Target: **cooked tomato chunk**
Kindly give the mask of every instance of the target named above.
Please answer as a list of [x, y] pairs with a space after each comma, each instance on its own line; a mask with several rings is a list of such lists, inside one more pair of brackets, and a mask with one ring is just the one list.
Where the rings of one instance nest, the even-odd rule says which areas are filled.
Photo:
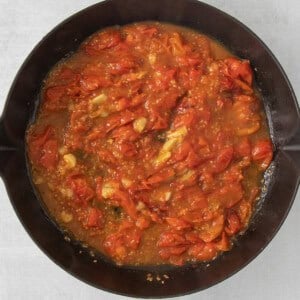
[[258, 141], [257, 141], [252, 150], [252, 156], [254, 161], [258, 163], [261, 169], [265, 170], [269, 165], [271, 161], [273, 156], [272, 145], [270, 140], [260, 140]]
[[54, 169], [58, 161], [58, 143], [56, 139], [53, 127], [47, 126], [43, 132], [38, 134], [34, 134], [30, 137], [30, 141], [29, 148], [30, 157], [34, 163], [40, 165], [49, 170]]

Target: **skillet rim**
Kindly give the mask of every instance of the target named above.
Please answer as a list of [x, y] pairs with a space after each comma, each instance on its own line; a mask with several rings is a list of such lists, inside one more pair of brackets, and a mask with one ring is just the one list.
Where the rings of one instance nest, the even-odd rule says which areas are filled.
[[[187, 0], [187, 2], [202, 6], [205, 6], [212, 10], [217, 14], [222, 15], [236, 24], [236, 26], [241, 27], [256, 40], [257, 40], [267, 54], [272, 60], [277, 69], [279, 70], [291, 94], [298, 119], [299, 119], [299, 106], [294, 91], [284, 70], [272, 52], [266, 45], [252, 30], [232, 16], [211, 5], [195, 0]], [[87, 7], [73, 14], [58, 24], [38, 42], [28, 55], [15, 76], [7, 97], [0, 120], [2, 124], [5, 122], [6, 113], [9, 101], [15, 88], [16, 83], [20, 75], [34, 54], [39, 51], [39, 47], [58, 29], [62, 27], [71, 20], [75, 19], [80, 15], [90, 10], [99, 8], [100, 9], [103, 4], [110, 2], [115, 2], [115, 0], [106, 0]], [[278, 224], [276, 229], [268, 239], [263, 247], [234, 271], [209, 285], [178, 294], [158, 296], [154, 298], [159, 298], [180, 296], [189, 294], [206, 289], [219, 283], [235, 274], [246, 266], [264, 250], [280, 229], [288, 214], [291, 208], [295, 198], [299, 184], [300, 178], [300, 171], [298, 170], [297, 184], [295, 188], [287, 209], [283, 217]], [[122, 293], [114, 290], [101, 287], [82, 278], [73, 271], [70, 270], [59, 262], [54, 259], [42, 245], [40, 245], [39, 241], [33, 238], [31, 232], [23, 221], [22, 217], [19, 213], [18, 209], [15, 205], [14, 201], [7, 188], [7, 192], [11, 203], [21, 223], [33, 241], [51, 260], [65, 271], [74, 277], [94, 287], [108, 292], [125, 296], [137, 296], [136, 294]], [[286, 141], [279, 149], [284, 148], [295, 136], [295, 134], [291, 136], [290, 140]], [[24, 151], [25, 148], [16, 146], [15, 151]], [[6, 186], [7, 184], [4, 172], [1, 176]], [[0, 144], [0, 151], [3, 155], [3, 150]], [[149, 298], [152, 296], [142, 296], [145, 298]]]

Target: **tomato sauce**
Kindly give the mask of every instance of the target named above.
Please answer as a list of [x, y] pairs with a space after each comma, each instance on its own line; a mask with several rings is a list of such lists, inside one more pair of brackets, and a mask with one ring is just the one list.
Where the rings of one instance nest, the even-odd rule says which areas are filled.
[[27, 147], [33, 181], [51, 215], [61, 227], [73, 234], [74, 238], [87, 244], [120, 264], [140, 265], [169, 263], [179, 265], [189, 262], [212, 260], [224, 251], [230, 251], [232, 238], [244, 231], [247, 227], [261, 189], [263, 174], [272, 160], [272, 146], [260, 97], [253, 85], [253, 74], [249, 61], [237, 58], [217, 42], [202, 34], [188, 29], [168, 24], [146, 22], [104, 29], [88, 38], [75, 53], [55, 66], [46, 78], [41, 95], [41, 102], [36, 119], [27, 132]]

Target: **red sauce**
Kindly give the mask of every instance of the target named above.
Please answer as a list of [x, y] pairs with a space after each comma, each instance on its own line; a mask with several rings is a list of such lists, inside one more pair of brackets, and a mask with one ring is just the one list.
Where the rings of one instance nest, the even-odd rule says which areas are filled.
[[180, 265], [190, 261], [211, 261], [221, 252], [230, 250], [232, 238], [246, 229], [260, 191], [262, 176], [272, 160], [272, 147], [259, 94], [253, 89], [253, 74], [249, 61], [235, 57], [215, 41], [206, 36], [185, 28], [159, 23], [137, 23], [122, 27], [108, 28], [96, 33], [83, 43], [78, 51], [54, 67], [47, 78], [42, 91], [42, 99], [36, 120], [27, 131], [27, 143], [32, 175], [36, 186], [54, 219], [77, 239], [86, 243], [120, 264], [159, 264], [168, 263]]

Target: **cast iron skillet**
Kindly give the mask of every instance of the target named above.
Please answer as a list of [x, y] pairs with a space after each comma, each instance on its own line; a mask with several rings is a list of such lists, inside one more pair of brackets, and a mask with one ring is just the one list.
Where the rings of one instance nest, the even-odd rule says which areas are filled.
[[[17, 75], [9, 93], [0, 125], [0, 172], [6, 186], [9, 197], [21, 222], [34, 241], [54, 262], [76, 277], [98, 288], [120, 294], [141, 297], [160, 297], [175, 296], [195, 292], [209, 287], [232, 275], [246, 265], [264, 249], [278, 230], [287, 215], [295, 196], [300, 178], [299, 136], [299, 110], [295, 96], [284, 72], [270, 51], [257, 36], [242, 24], [230, 16], [210, 6], [194, 0], [109, 0], [90, 7], [74, 15], [56, 27], [38, 44], [26, 60]], [[104, 259], [98, 259], [97, 263], [78, 245], [68, 242], [61, 231], [48, 219], [31, 184], [26, 158], [24, 136], [27, 125], [33, 117], [43, 79], [55, 63], [77, 48], [84, 39], [94, 32], [106, 26], [119, 25], [142, 20], [156, 20], [169, 22], [194, 28], [219, 40], [237, 55], [250, 60], [255, 71], [256, 82], [262, 94], [275, 149], [274, 161], [268, 173], [266, 184], [266, 189], [261, 198], [260, 206], [247, 232], [239, 238], [231, 251], [222, 255], [207, 267], [202, 264], [177, 267], [166, 266], [162, 268], [154, 267], [142, 268], [119, 267]], [[156, 275], [166, 274], [170, 277], [163, 282], [155, 280]], [[145, 279], [148, 273], [153, 274], [154, 279], [151, 283]]]

